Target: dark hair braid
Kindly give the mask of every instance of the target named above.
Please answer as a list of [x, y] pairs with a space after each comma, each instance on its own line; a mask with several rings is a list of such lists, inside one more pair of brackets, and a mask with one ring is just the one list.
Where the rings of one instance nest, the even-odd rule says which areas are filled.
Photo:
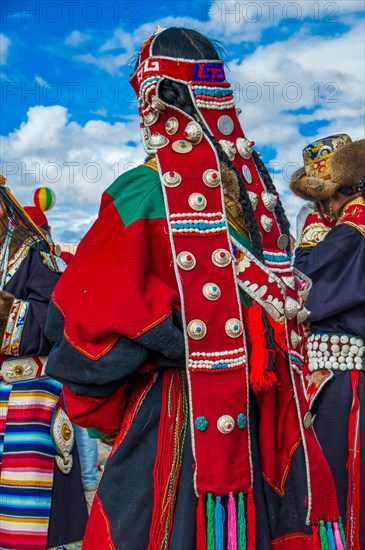
[[[252, 155], [256, 166], [263, 180], [266, 187], [267, 191], [275, 195], [278, 195], [276, 188], [266, 167], [259, 155], [255, 150]], [[290, 224], [287, 218], [283, 207], [280, 198], [276, 205], [274, 210], [281, 232], [289, 237], [289, 243], [286, 249], [286, 251], [289, 256], [291, 255], [290, 246]]]

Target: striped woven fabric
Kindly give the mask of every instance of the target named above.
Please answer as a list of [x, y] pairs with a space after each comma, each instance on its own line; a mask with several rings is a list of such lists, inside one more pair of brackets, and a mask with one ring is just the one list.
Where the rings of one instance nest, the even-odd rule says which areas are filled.
[[50, 428], [52, 417], [61, 389], [61, 384], [54, 380], [45, 377], [12, 384], [5, 384], [0, 381], [0, 450], [3, 449], [0, 476], [0, 533], [1, 547], [11, 550], [46, 550], [48, 527], [51, 504], [55, 453]]

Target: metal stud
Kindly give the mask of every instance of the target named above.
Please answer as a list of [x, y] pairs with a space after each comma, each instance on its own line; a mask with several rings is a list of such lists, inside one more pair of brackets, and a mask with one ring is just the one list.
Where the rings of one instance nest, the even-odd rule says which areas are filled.
[[232, 432], [234, 428], [235, 424], [235, 422], [232, 416], [228, 415], [223, 415], [218, 419], [217, 423], [217, 427], [219, 431], [223, 434], [228, 434]]
[[194, 145], [198, 144], [202, 141], [203, 137], [203, 132], [201, 126], [196, 122], [192, 121], [187, 124], [187, 125], [184, 132], [184, 137], [190, 142]]
[[169, 143], [169, 139], [162, 135], [162, 134], [155, 132], [157, 133], [152, 133], [148, 140], [148, 146], [152, 149], [160, 149], [164, 147]]
[[194, 193], [189, 196], [188, 201], [189, 205], [193, 210], [197, 211], [201, 211], [205, 209], [207, 205], [207, 201], [205, 197], [202, 194], [198, 193]]
[[237, 338], [242, 335], [243, 331], [243, 329], [242, 322], [238, 319], [234, 318], [230, 318], [225, 324], [225, 331], [227, 335], [233, 338]]
[[212, 261], [216, 266], [221, 267], [225, 267], [231, 264], [232, 258], [230, 252], [224, 249], [218, 249], [213, 252], [212, 257]]
[[296, 348], [298, 346], [302, 339], [302, 337], [296, 333], [296, 332], [292, 330], [291, 333], [291, 343], [293, 347], [294, 348]]
[[284, 250], [286, 249], [289, 243], [289, 237], [285, 234], [281, 234], [278, 239], [277, 241], [277, 245], [279, 249]]
[[290, 289], [295, 290], [295, 278], [293, 277], [283, 276], [282, 279], [283, 281]]
[[152, 125], [157, 121], [159, 117], [159, 113], [156, 111], [149, 111], [148, 113], [143, 116], [143, 121], [146, 126], [148, 126]]
[[236, 152], [237, 152], [235, 144], [233, 142], [226, 140], [219, 140], [219, 143], [226, 154], [229, 160], [232, 161], [234, 160]]
[[195, 267], [196, 263], [196, 259], [195, 258], [191, 253], [187, 251], [183, 251], [178, 254], [177, 259], [177, 263], [180, 268], [187, 271], [191, 270]]
[[212, 283], [208, 283], [204, 285], [202, 290], [205, 297], [206, 298], [211, 301], [215, 301], [219, 299], [221, 295], [221, 291], [219, 287], [216, 284]]
[[229, 135], [233, 132], [234, 128], [234, 123], [232, 119], [232, 118], [227, 115], [223, 115], [218, 119], [217, 126], [221, 134], [225, 135]]
[[242, 168], [242, 172], [244, 177], [248, 184], [251, 184], [252, 182], [252, 177], [251, 172], [248, 166], [247, 165], [243, 165]]
[[218, 187], [220, 183], [220, 175], [218, 171], [213, 169], [207, 169], [209, 170], [205, 170], [202, 176], [203, 181], [208, 187], [213, 188]]
[[273, 219], [272, 219], [265, 215], [261, 215], [260, 221], [263, 228], [265, 232], [270, 232], [271, 229], [273, 225]]
[[170, 117], [166, 122], [165, 124], [165, 128], [166, 132], [170, 135], [174, 135], [178, 130], [179, 126], [178, 120], [174, 117]]
[[314, 416], [310, 413], [312, 412], [308, 412], [304, 415], [303, 420], [303, 424], [304, 428], [308, 429], [312, 427], [314, 420]]
[[258, 198], [257, 194], [251, 191], [248, 191], [248, 195], [253, 209], [255, 212], [258, 202]]
[[151, 97], [151, 107], [155, 110], [160, 111], [164, 111], [166, 108], [166, 106], [164, 102], [156, 96], [155, 95]]
[[268, 211], [272, 212], [277, 204], [277, 198], [274, 194], [264, 191], [261, 194], [261, 196], [262, 200], [265, 207]]
[[298, 313], [300, 309], [298, 302], [294, 299], [290, 297], [286, 297], [285, 302], [284, 309], [285, 315], [289, 320], [293, 319]]
[[167, 187], [176, 187], [181, 184], [182, 179], [180, 175], [176, 172], [174, 171], [170, 171], [163, 174], [162, 178], [163, 184]]
[[187, 330], [188, 334], [191, 338], [195, 340], [199, 340], [205, 337], [207, 330], [205, 323], [201, 320], [197, 319], [190, 321], [188, 325], [187, 326]]
[[236, 143], [237, 150], [240, 155], [244, 158], [247, 159], [251, 158], [253, 149], [255, 142], [249, 140], [245, 138], [237, 138]]
[[188, 141], [182, 140], [178, 140], [172, 143], [172, 149], [176, 152], [182, 154], [190, 153], [193, 147], [192, 144]]
[[307, 319], [310, 314], [310, 310], [309, 312], [305, 307], [298, 312], [297, 317], [297, 321], [298, 323], [302, 323]]

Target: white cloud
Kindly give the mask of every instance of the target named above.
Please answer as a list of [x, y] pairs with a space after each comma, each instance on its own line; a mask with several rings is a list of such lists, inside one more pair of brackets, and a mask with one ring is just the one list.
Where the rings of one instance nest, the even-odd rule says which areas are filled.
[[91, 34], [83, 33], [77, 30], [74, 30], [67, 36], [65, 40], [65, 44], [70, 46], [77, 47], [86, 42], [92, 39], [92, 35]]
[[0, 63], [1, 65], [5, 65], [7, 63], [7, 59], [9, 47], [11, 43], [10, 39], [4, 35], [5, 34], [0, 33]]
[[49, 86], [48, 82], [43, 79], [43, 78], [39, 76], [35, 76], [35, 80], [38, 85], [44, 88], [48, 88]]

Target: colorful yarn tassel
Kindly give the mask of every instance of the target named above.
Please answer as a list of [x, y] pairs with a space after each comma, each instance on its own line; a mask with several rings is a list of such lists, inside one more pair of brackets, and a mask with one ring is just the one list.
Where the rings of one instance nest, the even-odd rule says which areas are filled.
[[217, 496], [216, 498], [215, 511], [215, 550], [224, 550], [224, 523], [225, 515], [224, 508], [221, 502], [221, 497]]
[[319, 533], [321, 548], [321, 550], [329, 550], [329, 547], [327, 535], [327, 531], [323, 520], [320, 520], [319, 525]]
[[196, 515], [196, 550], [206, 550], [207, 543], [206, 538], [206, 526], [205, 515], [203, 495], [199, 495], [197, 508]]
[[312, 527], [312, 549], [315, 550], [321, 550], [321, 546], [319, 537], [317, 525], [313, 524]]
[[227, 510], [228, 508], [227, 535], [227, 550], [237, 550], [237, 518], [235, 498], [233, 492], [229, 492]]
[[327, 522], [327, 534], [328, 540], [329, 550], [336, 550], [334, 536], [332, 528], [331, 522]]
[[335, 545], [336, 550], [344, 550], [343, 542], [341, 536], [341, 535], [338, 524], [339, 523], [335, 522], [333, 524], [334, 535]]
[[245, 511], [244, 496], [242, 492], [238, 494], [238, 516], [237, 520], [238, 530], [238, 535], [237, 540], [238, 546], [237, 550], [247, 550], [246, 529], [246, 522]]
[[341, 517], [338, 522], [338, 528], [341, 536], [342, 542], [344, 549], [346, 549], [346, 540], [345, 533], [342, 522], [342, 521]]
[[249, 487], [248, 491], [247, 502], [247, 545], [248, 550], [255, 550], [256, 544], [256, 512], [254, 500], [253, 495], [253, 489]]
[[207, 522], [207, 550], [215, 550], [215, 535], [214, 531], [215, 519], [215, 506], [213, 498], [212, 493], [208, 493], [207, 496], [206, 510]]

